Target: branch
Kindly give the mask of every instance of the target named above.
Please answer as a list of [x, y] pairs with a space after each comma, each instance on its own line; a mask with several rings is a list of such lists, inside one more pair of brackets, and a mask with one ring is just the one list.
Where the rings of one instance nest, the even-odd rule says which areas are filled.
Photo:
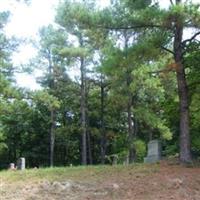
[[123, 27], [119, 27], [105, 26], [96, 26], [99, 28], [109, 29], [114, 30], [120, 30], [125, 29], [123, 30], [132, 29], [149, 28], [167, 28], [165, 26], [150, 24], [146, 24], [142, 25], [131, 26]]
[[173, 0], [170, 0], [171, 5], [174, 5]]
[[155, 71], [148, 72], [150, 73], [148, 74], [154, 74], [167, 73], [174, 71], [173, 70], [169, 68], [164, 69]]
[[101, 83], [100, 81], [88, 78], [87, 80], [91, 83], [94, 83], [95, 85], [104, 87], [104, 88], [110, 85], [110, 83], [106, 82], [105, 83]]
[[200, 35], [200, 31], [195, 34], [189, 39], [183, 41], [182, 44], [184, 46], [185, 46], [187, 42], [191, 42], [193, 40], [199, 35]]
[[163, 47], [165, 46], [161, 46], [161, 50], [162, 49], [172, 54], [172, 55], [176, 54], [171, 50], [170, 49]]
[[199, 34], [200, 36], [200, 31], [198, 32], [191, 37], [190, 39], [185, 40], [182, 42], [182, 46], [184, 50], [183, 49], [182, 55], [185, 55], [186, 51], [187, 53], [187, 48], [185, 48], [186, 46], [187, 41], [188, 42], [192, 42], [192, 40], [194, 40]]

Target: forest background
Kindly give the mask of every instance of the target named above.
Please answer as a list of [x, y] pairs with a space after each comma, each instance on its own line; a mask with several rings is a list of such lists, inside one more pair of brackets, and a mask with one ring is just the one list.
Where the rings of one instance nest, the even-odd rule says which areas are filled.
[[[149, 140], [161, 138], [163, 146], [163, 156], [178, 155], [181, 162], [190, 162], [200, 156], [200, 111], [199, 74], [200, 54], [199, 40], [200, 14], [199, 5], [191, 1], [183, 2], [179, 0], [169, 1], [170, 5], [167, 9], [159, 6], [159, 2], [147, 0], [140, 1], [118, 0], [112, 1], [106, 8], [100, 8], [96, 1], [67, 1], [59, 2], [56, 12], [55, 23], [40, 28], [39, 35], [39, 41], [31, 41], [38, 53], [25, 65], [15, 66], [11, 58], [21, 43], [28, 42], [18, 38], [8, 38], [4, 29], [9, 19], [10, 13], [6, 11], [0, 13], [0, 115], [0, 158], [1, 168], [7, 167], [9, 162], [14, 162], [20, 157], [25, 157], [28, 167], [41, 166], [55, 166], [97, 164], [109, 164], [116, 157], [119, 164], [125, 161], [132, 162], [141, 162], [146, 153], [146, 145]], [[39, 69], [43, 74], [36, 80], [42, 88], [34, 91], [18, 86], [15, 81], [15, 73], [20, 72], [32, 72]], [[74, 78], [69, 75], [71, 69], [79, 69], [79, 76]], [[190, 36], [185, 39], [184, 34], [186, 30], [190, 32]], [[25, 2], [31, 6], [31, 1]]]

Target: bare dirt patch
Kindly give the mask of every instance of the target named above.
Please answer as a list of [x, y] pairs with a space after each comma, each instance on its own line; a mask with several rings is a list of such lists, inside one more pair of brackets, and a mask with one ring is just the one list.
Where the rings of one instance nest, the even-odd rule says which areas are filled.
[[104, 166], [95, 168], [92, 167], [76, 169], [73, 170], [69, 169], [59, 171], [59, 169], [51, 172], [52, 176], [46, 176], [42, 171], [34, 172], [34, 176], [29, 174], [29, 170], [23, 177], [23, 180], [18, 179], [18, 175], [14, 174], [15, 178], [3, 174], [0, 184], [0, 199], [3, 200], [77, 200], [112, 200], [110, 199], [119, 200], [156, 200], [160, 199], [167, 200], [200, 200], [200, 168], [188, 168], [178, 165], [169, 165], [165, 162], [160, 163], [162, 164], [156, 165], [123, 166], [107, 167]]

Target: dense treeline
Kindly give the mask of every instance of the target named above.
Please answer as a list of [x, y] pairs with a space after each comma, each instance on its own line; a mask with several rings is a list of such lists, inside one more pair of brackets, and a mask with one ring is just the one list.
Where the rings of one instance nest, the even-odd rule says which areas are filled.
[[[16, 161], [18, 157], [25, 157], [28, 166], [50, 166], [110, 163], [117, 159], [117, 163], [142, 161], [146, 153], [146, 145], [149, 140], [158, 138], [162, 140], [164, 156], [179, 154], [181, 162], [191, 162], [192, 158], [198, 158], [200, 154], [200, 93], [199, 80], [200, 74], [200, 47], [199, 42], [200, 14], [199, 5], [181, 2], [180, 0], [172, 1], [168, 9], [160, 9], [159, 4], [148, 0], [139, 1], [119, 0], [114, 0], [108, 8], [98, 9], [95, 1], [73, 1], [67, 0], [59, 4], [55, 21], [56, 25], [51, 25], [41, 28], [39, 33], [40, 39], [37, 45], [38, 55], [31, 60], [29, 67], [30, 71], [36, 68], [43, 70], [43, 76], [37, 80], [43, 89], [36, 91], [30, 91], [18, 87], [14, 82], [14, 73], [17, 69], [12, 65], [11, 56], [20, 43], [15, 39], [7, 39], [3, 29], [9, 16], [8, 11], [0, 14], [0, 120], [0, 167], [7, 167], [8, 163]], [[187, 39], [183, 39], [183, 31], [192, 27], [192, 35]], [[78, 69], [80, 76], [73, 79], [69, 72]]]

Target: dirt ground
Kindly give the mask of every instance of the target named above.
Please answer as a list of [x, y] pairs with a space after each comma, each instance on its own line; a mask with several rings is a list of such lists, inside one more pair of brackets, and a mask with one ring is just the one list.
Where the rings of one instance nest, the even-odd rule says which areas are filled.
[[77, 176], [75, 175], [75, 171], [73, 175], [64, 175], [60, 172], [57, 176], [61, 178], [54, 177], [50, 179], [47, 177], [42, 177], [42, 175], [37, 179], [29, 177], [30, 178], [24, 178], [23, 181], [19, 181], [3, 177], [0, 177], [0, 200], [113, 200], [156, 200], [160, 199], [165, 200], [200, 200], [200, 168], [196, 167], [186, 167], [179, 165], [171, 165], [165, 162], [163, 162], [157, 165], [147, 165], [140, 167], [128, 166], [130, 167], [113, 167], [105, 168], [102, 170], [96, 170], [92, 168], [85, 170], [79, 171]]

